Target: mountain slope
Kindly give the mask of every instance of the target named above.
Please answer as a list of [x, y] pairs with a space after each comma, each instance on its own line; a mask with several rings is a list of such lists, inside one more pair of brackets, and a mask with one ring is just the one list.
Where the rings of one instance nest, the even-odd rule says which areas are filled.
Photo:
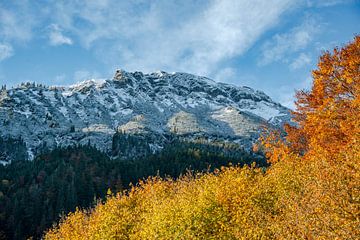
[[289, 113], [288, 109], [273, 101], [265, 94], [247, 87], [237, 87], [232, 85], [216, 82], [207, 78], [184, 73], [172, 73], [160, 72], [145, 74], [138, 72], [132, 73], [118, 70], [113, 79], [87, 80], [68, 87], [48, 87], [27, 83], [15, 88], [7, 90], [3, 89], [0, 95], [0, 136], [15, 138], [21, 137], [26, 144], [28, 151], [28, 158], [31, 159], [45, 148], [51, 149], [70, 145], [91, 143], [99, 149], [110, 154], [112, 150], [112, 139], [116, 132], [154, 136], [153, 151], [158, 150], [169, 135], [178, 135], [190, 138], [197, 136], [204, 136], [210, 141], [215, 138], [219, 138], [236, 142], [249, 143], [256, 137], [260, 126], [264, 124], [277, 127], [289, 119]]

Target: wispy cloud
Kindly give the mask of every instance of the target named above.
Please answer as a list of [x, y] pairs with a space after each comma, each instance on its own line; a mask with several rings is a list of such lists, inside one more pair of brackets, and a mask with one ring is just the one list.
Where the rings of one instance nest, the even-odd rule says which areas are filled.
[[14, 51], [13, 50], [12, 46], [6, 43], [0, 43], [0, 62], [12, 56]]
[[358, 0], [308, 0], [307, 3], [309, 7], [315, 6], [318, 7], [329, 7], [341, 4], [348, 4]]
[[24, 42], [29, 41], [32, 37], [33, 33], [33, 29], [36, 24], [35, 21], [36, 16], [35, 16], [31, 12], [26, 1], [22, 1], [22, 3], [17, 4], [15, 0], [13, 5], [16, 5], [18, 12], [15, 12], [7, 9], [2, 6], [5, 2], [0, 4], [0, 36], [7, 41]]
[[290, 65], [290, 68], [293, 70], [299, 69], [311, 63], [311, 59], [309, 55], [305, 53], [301, 53]]
[[61, 45], [72, 45], [73, 43], [72, 39], [68, 37], [63, 34], [63, 30], [57, 25], [56, 24], [52, 24], [49, 28], [49, 41], [50, 45], [56, 46]]
[[243, 55], [256, 41], [262, 34], [276, 23], [280, 15], [290, 7], [291, 3], [287, 1], [236, 1], [231, 0], [227, 1], [214, 1], [203, 14], [199, 16], [196, 20], [187, 24], [178, 34], [185, 37], [185, 46], [192, 50], [184, 61], [181, 62], [184, 69], [190, 69], [205, 74], [211, 73], [217, 68], [219, 63], [237, 56]]
[[[262, 66], [275, 62], [281, 61], [285, 62], [289, 62], [293, 54], [305, 49], [313, 40], [315, 35], [320, 31], [320, 27], [313, 19], [309, 19], [300, 25], [290, 30], [289, 32], [281, 34], [277, 34], [273, 36], [271, 40], [265, 42], [262, 47], [262, 52], [258, 62], [259, 65]], [[305, 55], [302, 55], [302, 59], [305, 60]]]
[[57, 9], [54, 18], [57, 23], [76, 36], [84, 47], [95, 51], [98, 57], [112, 67], [117, 65], [129, 70], [138, 70], [149, 71], [160, 69], [175, 71], [187, 71], [201, 74], [214, 75], [218, 70], [220, 63], [237, 56], [244, 54], [264, 32], [277, 23], [280, 15], [294, 6], [294, 1], [286, 0], [256, 1], [235, 0], [193, 1], [150, 1], [116, 2], [110, 1], [95, 1], [68, 3], [60, 2], [56, 5]]
[[[42, 6], [34, 3], [31, 9], [29, 2], [15, 5], [23, 11], [26, 18], [13, 11], [1, 10], [2, 32], [10, 38], [22, 38], [28, 40], [32, 38], [32, 30], [47, 28], [49, 44], [54, 46], [78, 43], [84, 48], [94, 53], [98, 59], [111, 68], [120, 67], [130, 70], [152, 71], [159, 69], [171, 71], [185, 71], [214, 77], [220, 72], [224, 62], [243, 55], [267, 30], [277, 24], [282, 14], [298, 5], [298, 1], [286, 0], [253, 1], [241, 0], [201, 0], [197, 1], [187, 0], [179, 1], [171, 0], [167, 1], [159, 0], [150, 1], [138, 0], [133, 1], [96, 0], [92, 1], [53, 1], [50, 5]], [[54, 23], [49, 27], [45, 27], [49, 22]]]

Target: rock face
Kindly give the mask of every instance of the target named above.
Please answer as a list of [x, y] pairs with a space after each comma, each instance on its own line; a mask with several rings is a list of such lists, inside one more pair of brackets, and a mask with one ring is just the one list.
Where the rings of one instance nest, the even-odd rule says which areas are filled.
[[141, 135], [153, 135], [152, 140], [170, 135], [179, 135], [191, 138], [195, 136], [205, 136], [209, 138], [221, 138], [227, 140], [249, 143], [256, 138], [260, 126], [264, 124], [271, 126], [278, 127], [289, 120], [289, 110], [269, 98], [265, 93], [246, 87], [239, 87], [227, 84], [215, 82], [207, 78], [184, 73], [175, 73], [157, 72], [149, 74], [138, 72], [132, 73], [118, 70], [113, 79], [87, 80], [68, 87], [46, 87], [28, 83], [12, 89], [7, 90], [3, 89], [0, 94], [0, 137], [22, 138], [28, 148], [28, 159], [32, 158], [44, 148], [62, 147], [75, 144], [91, 144], [110, 154], [112, 150], [112, 143], [113, 135], [118, 132]]

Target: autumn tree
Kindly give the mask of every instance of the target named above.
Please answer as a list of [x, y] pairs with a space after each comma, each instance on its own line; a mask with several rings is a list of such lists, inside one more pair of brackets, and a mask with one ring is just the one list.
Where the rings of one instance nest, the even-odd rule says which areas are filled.
[[[287, 136], [283, 139], [279, 133], [269, 133], [264, 142], [267, 149], [267, 154], [274, 166], [269, 169], [267, 178], [274, 178], [276, 188], [282, 185], [285, 189], [279, 200], [284, 212], [283, 221], [279, 226], [287, 226], [283, 230], [285, 236], [295, 235], [302, 238], [355, 239], [360, 229], [359, 217], [360, 212], [360, 84], [360, 36], [356, 36], [352, 42], [341, 48], [336, 48], [331, 52], [326, 52], [320, 57], [317, 69], [312, 72], [313, 78], [313, 83], [310, 91], [300, 91], [296, 93], [296, 109], [293, 113], [295, 124], [285, 126]], [[285, 174], [286, 178], [280, 177]], [[279, 183], [283, 181], [288, 184]]]
[[319, 151], [330, 156], [337, 152], [344, 151], [352, 145], [359, 144], [360, 126], [360, 36], [355, 36], [354, 41], [342, 48], [336, 48], [331, 52], [326, 52], [320, 57], [317, 69], [312, 72], [313, 79], [313, 83], [310, 91], [301, 90], [296, 93], [296, 110], [292, 112], [295, 124], [284, 126], [287, 134], [286, 141], [278, 141], [279, 137], [272, 135], [264, 142], [271, 150], [271, 161], [277, 161], [281, 155], [291, 153], [301, 155], [312, 155], [314, 151]]

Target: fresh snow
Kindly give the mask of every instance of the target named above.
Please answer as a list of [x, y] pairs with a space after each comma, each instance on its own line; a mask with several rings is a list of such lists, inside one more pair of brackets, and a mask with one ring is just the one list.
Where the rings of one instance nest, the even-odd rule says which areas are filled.
[[243, 109], [241, 110], [246, 111], [258, 116], [268, 121], [277, 116], [280, 116], [285, 114], [281, 114], [280, 111], [272, 106], [269, 106], [269, 104], [265, 102], [260, 102], [255, 105], [255, 108], [251, 109]]
[[[4, 106], [0, 107], [0, 120], [9, 120], [9, 125], [0, 127], [0, 136], [22, 137], [28, 148], [37, 153], [45, 139], [49, 147], [61, 146], [86, 143], [91, 140], [102, 150], [107, 151], [111, 146], [112, 135], [116, 129], [122, 129], [135, 133], [144, 133], [145, 129], [148, 133], [159, 134], [169, 133], [173, 127], [185, 133], [201, 132], [210, 136], [214, 135], [232, 139], [247, 137], [256, 132], [261, 118], [269, 124], [280, 125], [289, 119], [289, 110], [274, 102], [264, 93], [248, 87], [239, 87], [228, 84], [216, 82], [207, 78], [185, 73], [168, 73], [160, 71], [148, 74], [120, 71], [114, 79], [90, 79], [65, 87], [41, 87], [42, 97], [39, 93], [40, 88], [32, 86], [24, 86], [8, 90], [9, 99]], [[70, 133], [70, 126], [76, 126], [76, 132]], [[14, 120], [11, 116], [11, 112], [18, 114]], [[139, 120], [134, 120], [139, 115], [144, 116]]]

